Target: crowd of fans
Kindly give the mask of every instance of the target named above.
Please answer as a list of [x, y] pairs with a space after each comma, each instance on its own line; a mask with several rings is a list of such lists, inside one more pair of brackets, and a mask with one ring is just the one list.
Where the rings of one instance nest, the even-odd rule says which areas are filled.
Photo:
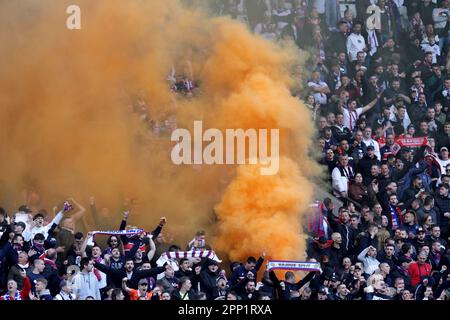
[[303, 32], [294, 32], [294, 38], [300, 47], [313, 53], [313, 68], [307, 85], [310, 90], [305, 100], [312, 113], [318, 132], [317, 145], [330, 188], [334, 196], [344, 204], [335, 209], [331, 198], [327, 198], [315, 207], [316, 212], [309, 225], [311, 236], [307, 256], [321, 262], [325, 281], [323, 290], [336, 299], [421, 300], [450, 299], [450, 278], [447, 270], [450, 262], [449, 240], [450, 232], [450, 161], [449, 157], [450, 137], [450, 91], [449, 56], [450, 1], [387, 1], [373, 1], [356, 1], [356, 13], [348, 8], [334, 26], [328, 24], [330, 13], [317, 6], [307, 13], [304, 18], [295, 19], [280, 32], [292, 36], [292, 30], [307, 30], [312, 37], [302, 37]]
[[[301, 281], [295, 273], [287, 271], [282, 280], [264, 268], [265, 250], [259, 258], [250, 257], [244, 262], [233, 262], [227, 267], [217, 259], [177, 256], [194, 251], [210, 252], [204, 232], [200, 230], [187, 246], [176, 245], [164, 237], [164, 216], [152, 232], [145, 232], [128, 223], [129, 210], [121, 210], [122, 221], [106, 218], [91, 197], [90, 206], [96, 229], [130, 231], [106, 236], [77, 228], [86, 210], [75, 201], [59, 210], [55, 207], [53, 215], [44, 210], [33, 212], [25, 204], [11, 215], [0, 207], [0, 300], [315, 300], [449, 300], [450, 182], [450, 119], [449, 115], [450, 97], [450, 1], [414, 0], [361, 0], [341, 13], [338, 1], [326, 0], [256, 0], [252, 1], [212, 1], [215, 11], [246, 21], [255, 33], [272, 40], [291, 39], [302, 49], [310, 52], [312, 70], [306, 85], [310, 92], [300, 97], [310, 109], [317, 128], [317, 145], [330, 189], [343, 205], [336, 209], [330, 197], [317, 204], [308, 224], [307, 261], [320, 263], [321, 271], [303, 273]], [[190, 78], [171, 75], [171, 90], [187, 96], [198, 85]], [[145, 103], [139, 100], [134, 108], [147, 120]], [[177, 125], [168, 119], [163, 127], [170, 131]], [[162, 127], [148, 120], [151, 127], [159, 132]], [[164, 252], [176, 252], [176, 256], [164, 259]], [[366, 18], [374, 14], [373, 23]]]

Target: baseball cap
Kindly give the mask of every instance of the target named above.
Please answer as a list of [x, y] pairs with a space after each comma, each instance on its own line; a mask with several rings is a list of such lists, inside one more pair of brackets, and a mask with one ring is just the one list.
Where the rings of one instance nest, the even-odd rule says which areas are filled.
[[318, 291], [318, 293], [325, 294], [329, 293], [327, 292], [327, 288], [325, 286], [321, 286]]
[[17, 222], [13, 225], [18, 226], [20, 226], [24, 229], [26, 229], [26, 224], [24, 222], [20, 221], [18, 222]]
[[207, 267], [208, 266], [213, 265], [218, 265], [218, 262], [212, 259], [208, 259], [206, 262]]
[[417, 233], [425, 233], [425, 230], [421, 227], [419, 227], [417, 231]]
[[445, 147], [445, 146], [441, 148], [440, 151], [441, 152], [444, 150], [448, 152], [449, 151], [447, 147]]
[[338, 281], [338, 279], [336, 275], [334, 274], [330, 277], [330, 281], [334, 282]]
[[138, 283], [138, 285], [145, 284], [149, 285], [148, 284], [148, 281], [145, 279], [140, 279]]
[[367, 147], [368, 152], [370, 150], [374, 151], [374, 147], [370, 145], [370, 146]]

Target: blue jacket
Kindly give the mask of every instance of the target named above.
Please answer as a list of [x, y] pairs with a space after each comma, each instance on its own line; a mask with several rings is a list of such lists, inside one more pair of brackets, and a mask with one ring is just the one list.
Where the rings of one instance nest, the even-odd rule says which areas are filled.
[[[233, 274], [230, 278], [230, 284], [233, 285], [241, 281], [240, 277], [241, 278], [247, 278], [247, 273], [250, 271], [246, 270], [244, 265], [241, 265], [234, 270]], [[253, 274], [255, 279], [257, 278], [257, 273], [261, 267], [264, 260], [261, 256], [256, 263], [256, 265], [254, 269], [250, 270]]]

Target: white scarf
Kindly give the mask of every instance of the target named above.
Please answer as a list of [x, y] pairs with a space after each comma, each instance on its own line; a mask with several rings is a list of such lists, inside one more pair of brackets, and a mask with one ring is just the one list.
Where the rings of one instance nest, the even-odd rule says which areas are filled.
[[95, 231], [91, 232], [92, 236], [88, 239], [87, 244], [88, 245], [92, 246], [94, 243], [94, 239], [95, 235], [99, 234], [104, 235], [113, 235], [118, 236], [125, 235], [129, 237], [132, 236], [139, 234], [145, 233], [146, 232], [142, 229], [132, 229], [128, 230], [120, 230], [100, 231]]
[[379, 44], [375, 30], [375, 29], [371, 30], [368, 30], [368, 41], [370, 45], [371, 50], [370, 51], [370, 55], [373, 56], [377, 51]]
[[161, 254], [160, 258], [156, 262], [158, 266], [162, 266], [163, 265], [171, 259], [192, 258], [209, 258], [217, 262], [223, 262], [218, 257], [213, 250], [192, 250], [194, 251], [178, 252], [166, 252], [162, 254]]
[[268, 271], [276, 269], [279, 270], [285, 270], [306, 271], [318, 271], [322, 272], [322, 270], [320, 266], [320, 263], [316, 262], [310, 262], [292, 261], [274, 260], [270, 260], [267, 264], [267, 269]]

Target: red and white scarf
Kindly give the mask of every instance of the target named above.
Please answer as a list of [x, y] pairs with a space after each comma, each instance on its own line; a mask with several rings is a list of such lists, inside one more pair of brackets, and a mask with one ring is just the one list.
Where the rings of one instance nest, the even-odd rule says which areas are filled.
[[93, 230], [92, 235], [88, 240], [88, 245], [91, 246], [94, 244], [94, 237], [99, 234], [102, 235], [114, 235], [119, 236], [123, 235], [128, 236], [132, 236], [144, 233], [147, 233], [142, 229], [131, 229], [129, 230], [120, 230], [100, 231], [94, 231]]
[[190, 251], [180, 252], [182, 251], [174, 252], [167, 252], [163, 253], [157, 261], [157, 265], [160, 266], [164, 265], [167, 262], [172, 259], [193, 258], [208, 258], [213, 260], [219, 263], [222, 262], [213, 250], [192, 250], [194, 251]]

